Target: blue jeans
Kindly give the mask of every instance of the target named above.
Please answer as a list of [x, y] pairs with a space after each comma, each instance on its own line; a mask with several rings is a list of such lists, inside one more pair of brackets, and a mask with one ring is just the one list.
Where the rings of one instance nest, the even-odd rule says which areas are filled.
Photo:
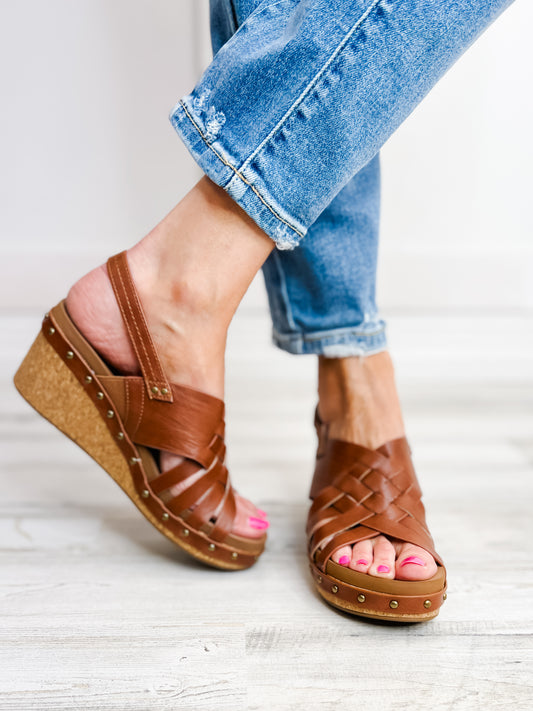
[[379, 224], [379, 149], [451, 65], [513, 0], [234, 0], [211, 0], [211, 28], [215, 57], [192, 92], [177, 103], [169, 115], [172, 124], [206, 175], [225, 190], [275, 242], [276, 248], [262, 267], [273, 321], [273, 342], [292, 353], [316, 353], [334, 357], [374, 353], [386, 347], [385, 326], [375, 306], [375, 281]]

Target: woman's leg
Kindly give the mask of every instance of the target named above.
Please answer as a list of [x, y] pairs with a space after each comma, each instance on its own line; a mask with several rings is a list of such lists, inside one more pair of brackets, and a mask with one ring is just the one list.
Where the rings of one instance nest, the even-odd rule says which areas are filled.
[[[273, 322], [273, 341], [281, 348], [293, 353], [319, 353], [319, 410], [323, 418], [331, 423], [331, 436], [373, 448], [405, 434], [392, 363], [386, 349], [384, 323], [378, 316], [375, 301], [375, 280], [379, 222], [379, 164], [377, 155], [342, 188], [310, 228], [297, 250], [273, 251], [263, 266], [263, 270]], [[338, 549], [331, 558], [358, 571], [385, 577], [420, 579], [431, 577], [435, 571], [435, 564], [429, 553], [419, 547], [381, 537]], [[269, 15], [271, 3], [261, 3], [256, 0], [213, 0], [212, 5], [212, 27], [213, 49], [216, 54], [254, 10]], [[299, 13], [302, 20], [306, 11], [304, 6]]]
[[[142, 303], [150, 330], [165, 371], [171, 382], [192, 387], [222, 399], [224, 395], [224, 355], [227, 329], [236, 308], [253, 277], [275, 245], [225, 192], [204, 177], [183, 200], [143, 239], [128, 251], [129, 266]], [[86, 338], [107, 362], [122, 373], [138, 373], [139, 366], [131, 345], [104, 264], [83, 277], [70, 290], [66, 301], [69, 314]], [[268, 525], [264, 513], [243, 498], [237, 496], [237, 513], [233, 529], [235, 534], [253, 537], [261, 536]], [[162, 452], [160, 462], [161, 471], [169, 470], [181, 461], [174, 454]], [[169, 490], [177, 496], [187, 481]]]
[[[295, 354], [312, 353], [319, 355], [319, 410], [331, 423], [332, 435], [373, 448], [405, 434], [389, 356], [382, 352], [386, 348], [385, 325], [378, 315], [375, 296], [380, 200], [380, 167], [377, 155], [342, 189], [311, 227], [298, 249], [272, 252], [262, 267], [273, 323], [273, 341], [282, 349]], [[217, 0], [211, 4], [211, 31], [213, 50], [215, 55], [259, 4], [257, 0], [236, 1]], [[392, 554], [387, 541], [380, 541], [382, 558], [373, 565], [373, 555], [367, 553], [364, 567], [353, 557], [351, 548], [345, 547], [334, 554], [334, 561], [349, 559], [355, 570], [373, 572], [384, 563], [383, 556]], [[428, 563], [424, 570], [415, 565], [413, 577], [429, 577], [433, 571], [431, 556], [421, 549], [415, 549]], [[400, 564], [410, 549], [406, 545], [397, 552]], [[410, 577], [406, 566], [398, 568], [402, 577]], [[395, 569], [393, 556], [389, 570]], [[369, 356], [363, 360], [354, 356]]]
[[[378, 157], [374, 157], [343, 189], [310, 228], [304, 240], [295, 250], [273, 251], [263, 266], [273, 324], [273, 340], [277, 346], [291, 353], [313, 353], [319, 355], [318, 408], [323, 420], [329, 422], [332, 437], [374, 449], [391, 440], [406, 435], [390, 357], [386, 350], [385, 324], [378, 314], [375, 296], [375, 285], [379, 228], [380, 181]], [[332, 556], [333, 560], [360, 572], [388, 578], [425, 579], [435, 574], [435, 564], [430, 554], [422, 548], [381, 536], [353, 546], [340, 547]]]

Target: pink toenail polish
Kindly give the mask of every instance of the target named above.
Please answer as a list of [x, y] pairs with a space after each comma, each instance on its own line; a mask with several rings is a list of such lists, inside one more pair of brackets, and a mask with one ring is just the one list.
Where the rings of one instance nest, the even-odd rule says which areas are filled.
[[266, 529], [270, 526], [269, 525], [268, 521], [254, 517], [250, 516], [252, 517], [249, 517], [249, 524], [252, 528], [259, 529]]
[[379, 567], [378, 565], [377, 572], [380, 573], [388, 573], [390, 569], [389, 566], [385, 565], [380, 565]]
[[266, 518], [267, 517], [267, 513], [264, 511], [260, 509], [257, 509], [258, 514], [261, 516]]
[[339, 559], [339, 564], [343, 566], [347, 566], [349, 564], [350, 560], [350, 559], [346, 554]]
[[416, 556], [410, 556], [405, 559], [404, 560], [401, 564], [402, 567], [407, 564], [413, 564], [423, 566], [425, 566], [425, 562], [420, 558]]
[[358, 559], [356, 563], [357, 565], [361, 565], [365, 566], [368, 565], [368, 561], [364, 559]]

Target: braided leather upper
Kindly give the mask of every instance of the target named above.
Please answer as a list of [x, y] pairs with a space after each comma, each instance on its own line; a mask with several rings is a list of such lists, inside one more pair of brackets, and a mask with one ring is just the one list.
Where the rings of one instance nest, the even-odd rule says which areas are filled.
[[420, 546], [429, 552], [442, 566], [442, 561], [434, 549], [433, 540], [427, 528], [421, 492], [412, 463], [409, 446], [405, 438], [394, 439], [376, 450], [368, 449], [359, 445], [328, 438], [328, 424], [322, 423], [316, 413], [315, 422], [319, 439], [315, 472], [311, 489], [312, 505], [308, 516], [307, 531], [309, 539], [309, 553], [321, 570], [325, 570], [326, 564], [336, 549], [381, 534]]

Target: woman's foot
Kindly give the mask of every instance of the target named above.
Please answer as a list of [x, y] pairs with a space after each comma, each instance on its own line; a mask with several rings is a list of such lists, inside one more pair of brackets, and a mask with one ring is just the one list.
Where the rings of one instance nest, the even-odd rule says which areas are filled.
[[[322, 421], [330, 423], [329, 437], [355, 443], [371, 449], [375, 449], [391, 440], [405, 436], [400, 404], [395, 384], [393, 366], [388, 352], [382, 352], [371, 356], [339, 358], [339, 359], [319, 357], [319, 401], [318, 410]], [[350, 546], [341, 547], [331, 556], [334, 561], [359, 572], [390, 579], [413, 580], [423, 580], [432, 577], [437, 572], [437, 566], [432, 556], [422, 548], [409, 543], [379, 535]]]
[[[150, 330], [167, 376], [171, 382], [200, 390], [220, 399], [224, 399], [224, 354], [229, 323], [251, 280], [273, 247], [273, 243], [222, 190], [205, 178], [144, 238], [128, 252], [128, 263], [144, 309]], [[90, 343], [110, 365], [126, 375], [139, 372], [139, 365], [129, 340], [107, 272], [106, 265], [102, 265], [81, 278], [71, 289], [67, 297], [67, 308], [71, 317]], [[261, 537], [269, 525], [265, 513], [237, 494], [236, 498], [237, 510], [232, 533], [253, 538]], [[160, 452], [160, 467], [163, 472], [177, 465], [182, 458], [168, 452]], [[168, 491], [166, 498], [172, 498], [192, 482], [191, 478]]]

